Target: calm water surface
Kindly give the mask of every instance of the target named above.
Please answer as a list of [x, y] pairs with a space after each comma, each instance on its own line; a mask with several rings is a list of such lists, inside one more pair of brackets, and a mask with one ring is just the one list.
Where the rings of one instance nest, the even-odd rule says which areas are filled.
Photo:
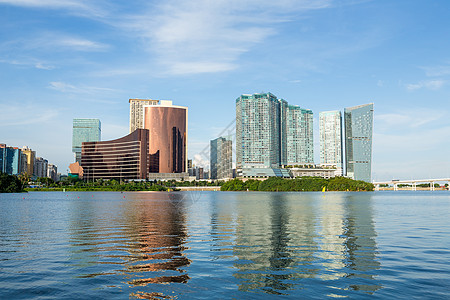
[[426, 192], [326, 193], [200, 192], [145, 192], [137, 193], [95, 192], [0, 194], [0, 299], [90, 299], [94, 298], [119, 299], [199, 299], [322, 298], [333, 297], [364, 298], [416, 298], [439, 299], [450, 298], [450, 192]]

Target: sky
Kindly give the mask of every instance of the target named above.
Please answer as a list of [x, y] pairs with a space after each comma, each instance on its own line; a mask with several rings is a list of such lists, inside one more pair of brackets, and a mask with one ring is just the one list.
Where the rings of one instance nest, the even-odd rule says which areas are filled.
[[205, 153], [211, 139], [230, 129], [235, 118], [235, 99], [242, 94], [270, 92], [292, 104], [313, 110], [315, 131], [315, 161], [319, 164], [318, 117], [320, 111], [336, 110], [367, 103], [374, 102], [374, 126], [372, 176], [374, 180], [439, 178], [450, 177], [450, 20], [450, 0], [277, 0], [215, 0], [117, 1], [95, 0], [0, 0], [0, 143], [21, 147], [27, 145], [52, 163], [64, 174], [73, 159], [71, 148], [73, 118], [100, 118], [102, 125], [102, 140], [116, 139], [129, 133], [129, 98], [140, 98], [172, 100], [174, 104], [189, 107], [188, 154], [198, 165], [207, 164], [208, 158]]

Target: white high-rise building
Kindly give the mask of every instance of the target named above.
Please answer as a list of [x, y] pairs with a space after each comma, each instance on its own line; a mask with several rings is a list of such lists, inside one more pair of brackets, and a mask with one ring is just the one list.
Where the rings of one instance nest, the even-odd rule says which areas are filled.
[[328, 167], [336, 167], [336, 176], [343, 176], [343, 162], [342, 139], [342, 120], [340, 111], [328, 111], [324, 112], [319, 112], [319, 127], [320, 149], [320, 165]]
[[157, 105], [159, 104], [159, 100], [146, 99], [129, 99], [130, 109], [130, 133], [134, 132], [137, 129], [143, 129], [144, 127], [144, 111], [143, 107], [146, 105]]
[[314, 164], [313, 141], [313, 112], [308, 109], [304, 109], [295, 105], [287, 105], [287, 122], [285, 122], [286, 126], [286, 158], [285, 160], [287, 165], [297, 165]]

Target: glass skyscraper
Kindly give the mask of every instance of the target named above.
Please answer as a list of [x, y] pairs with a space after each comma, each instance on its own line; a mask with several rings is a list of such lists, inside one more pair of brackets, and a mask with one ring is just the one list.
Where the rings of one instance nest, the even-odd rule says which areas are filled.
[[232, 169], [232, 142], [230, 137], [220, 137], [210, 141], [210, 178], [212, 179], [233, 178]]
[[73, 131], [72, 146], [72, 150], [75, 154], [75, 161], [81, 164], [81, 158], [82, 142], [96, 142], [101, 140], [101, 124], [99, 119], [73, 119]]
[[326, 111], [319, 113], [319, 126], [320, 148], [320, 161], [321, 165], [326, 166], [332, 166], [337, 168], [336, 175], [343, 176], [343, 168], [342, 135], [342, 117], [340, 111]]
[[7, 174], [14, 175], [19, 175], [20, 173], [21, 157], [21, 150], [16, 147], [9, 147], [4, 144], [0, 144], [0, 171]]
[[313, 163], [313, 114], [311, 110], [303, 109], [298, 106], [290, 105], [284, 99], [279, 99], [274, 95], [270, 93], [260, 93], [262, 94], [242, 95], [236, 99], [236, 151], [237, 169], [252, 168], [278, 168], [284, 165], [306, 164]]
[[372, 141], [373, 119], [373, 103], [347, 108], [344, 111], [345, 141], [345, 152], [346, 176], [356, 180], [362, 180], [367, 182], [371, 182]]

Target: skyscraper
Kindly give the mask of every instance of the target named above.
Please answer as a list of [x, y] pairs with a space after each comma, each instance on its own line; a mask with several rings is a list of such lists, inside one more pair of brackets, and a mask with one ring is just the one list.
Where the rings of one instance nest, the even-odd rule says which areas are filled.
[[210, 141], [210, 178], [215, 179], [232, 178], [232, 140], [228, 137], [220, 137]]
[[7, 144], [0, 144], [0, 171], [4, 173], [12, 175], [16, 175], [20, 174], [21, 156], [21, 150], [16, 147], [9, 147], [5, 145]]
[[24, 164], [22, 164], [23, 166], [21, 171], [24, 172], [25, 172], [30, 176], [32, 176], [34, 173], [34, 167], [36, 155], [36, 152], [32, 150], [28, 147], [27, 146], [23, 146], [21, 150], [24, 155], [26, 156], [25, 161], [26, 162], [24, 166]]
[[144, 127], [144, 111], [143, 107], [146, 105], [157, 105], [159, 104], [159, 100], [146, 99], [129, 99], [130, 109], [130, 133], [134, 132], [137, 129], [143, 129]]
[[289, 105], [287, 101], [278, 98], [270, 93], [261, 93], [263, 94], [243, 95], [236, 99], [236, 143], [237, 169], [254, 168], [272, 168], [276, 169], [283, 165], [308, 164], [313, 163], [313, 114], [311, 110], [303, 109], [298, 106], [293, 105]]
[[281, 162], [280, 119], [280, 102], [275, 95], [268, 93], [260, 93], [262, 94], [242, 95], [236, 99], [236, 143], [237, 169], [248, 168], [279, 168]]
[[286, 165], [295, 165], [312, 164], [314, 163], [313, 142], [313, 112], [308, 109], [304, 109], [295, 105], [288, 105], [287, 108], [286, 135]]
[[37, 157], [35, 161], [34, 170], [34, 175], [39, 178], [40, 177], [47, 177], [48, 165], [48, 160], [45, 159], [41, 157]]
[[75, 161], [81, 163], [81, 151], [83, 142], [96, 142], [101, 140], [101, 124], [99, 119], [73, 119], [73, 132], [72, 147], [72, 151], [75, 155]]
[[342, 119], [340, 111], [326, 111], [319, 113], [319, 126], [320, 148], [320, 164], [324, 166], [331, 166], [336, 168], [336, 176], [342, 176], [343, 172], [342, 131]]
[[367, 182], [371, 182], [372, 141], [373, 119], [373, 103], [347, 108], [345, 108], [344, 113], [345, 139], [345, 152], [346, 174], [349, 177], [356, 180], [362, 180]]
[[162, 100], [156, 105], [143, 105], [144, 128], [149, 130], [149, 173], [183, 173], [187, 172], [187, 134], [188, 108], [186, 107], [173, 105], [171, 101]]

